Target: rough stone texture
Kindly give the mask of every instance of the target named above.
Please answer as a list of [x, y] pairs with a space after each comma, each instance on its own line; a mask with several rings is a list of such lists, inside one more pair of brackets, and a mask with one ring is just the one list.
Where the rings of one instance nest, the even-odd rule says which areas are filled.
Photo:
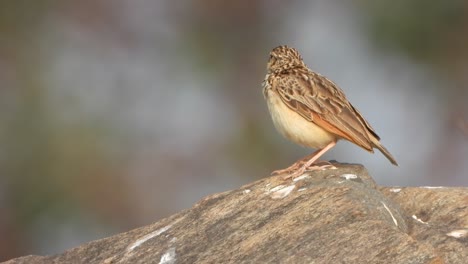
[[151, 225], [82, 245], [55, 256], [29, 256], [11, 260], [5, 263], [159, 263], [163, 264], [178, 263], [434, 263], [468, 263], [468, 188], [398, 188], [378, 187], [362, 166], [337, 164], [338, 169], [312, 172], [294, 181], [284, 181], [279, 177], [268, 177], [235, 190], [209, 196], [198, 203], [192, 208], [161, 220]]

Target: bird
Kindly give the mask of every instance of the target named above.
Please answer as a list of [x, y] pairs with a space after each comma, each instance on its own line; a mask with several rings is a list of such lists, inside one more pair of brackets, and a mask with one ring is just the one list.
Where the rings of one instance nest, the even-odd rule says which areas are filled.
[[358, 110], [349, 102], [344, 93], [336, 84], [324, 76], [309, 69], [296, 49], [283, 45], [275, 48], [270, 52], [267, 67], [267, 73], [262, 84], [264, 96], [275, 127], [284, 137], [302, 146], [317, 149], [313, 153], [297, 161], [286, 169], [273, 171], [271, 175], [286, 174], [286, 178], [295, 178], [304, 174], [305, 170], [324, 169], [329, 165], [317, 167], [316, 163], [320, 156], [335, 146], [338, 140], [344, 139], [372, 153], [376, 147], [392, 164], [398, 166], [397, 162], [390, 152], [381, 144], [379, 136]]

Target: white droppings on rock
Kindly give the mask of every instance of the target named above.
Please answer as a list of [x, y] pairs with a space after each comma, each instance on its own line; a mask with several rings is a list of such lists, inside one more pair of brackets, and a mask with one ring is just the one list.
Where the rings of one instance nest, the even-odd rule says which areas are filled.
[[[274, 199], [279, 199], [283, 198], [287, 196], [294, 190], [296, 186], [295, 185], [285, 186], [281, 185], [276, 187], [269, 191], [272, 193], [271, 196]], [[281, 188], [277, 188], [281, 186]]]
[[340, 176], [340, 177], [345, 178], [347, 180], [357, 179], [358, 177], [357, 175], [353, 174], [343, 174], [341, 175]]
[[391, 187], [390, 192], [397, 193], [398, 193], [403, 189], [399, 188], [392, 188]]
[[460, 238], [468, 236], [468, 229], [461, 229], [459, 230], [454, 230], [446, 234], [448, 236], [454, 237], [456, 238]]
[[303, 175], [302, 175], [293, 179], [293, 182], [295, 182], [308, 178], [310, 178], [310, 176], [306, 174], [305, 174]]
[[242, 193], [247, 194], [251, 192], [251, 190], [250, 189], [246, 189], [242, 191], [244, 192]]
[[420, 188], [431, 189], [441, 189], [446, 187], [443, 186], [423, 186]]
[[159, 264], [174, 264], [176, 260], [176, 254], [175, 247], [172, 247], [168, 249], [161, 257]]
[[423, 224], [426, 224], [427, 226], [428, 223], [422, 220], [415, 215], [412, 215], [412, 218], [417, 221]]
[[307, 188], [302, 188], [298, 189], [298, 192], [301, 192], [307, 190]]
[[282, 185], [278, 185], [278, 186], [271, 188], [273, 189], [268, 190], [269, 193], [274, 192], [275, 192], [284, 188], [286, 186]]
[[127, 249], [127, 251], [131, 251], [144, 243], [149, 240], [165, 232], [169, 229], [170, 229], [172, 225], [168, 225], [168, 226], [161, 228], [146, 235], [140, 238], [129, 246]]
[[398, 223], [396, 219], [393, 215], [391, 211], [384, 202], [381, 201], [381, 203], [388, 212], [392, 218], [393, 221], [396, 226], [398, 226]]

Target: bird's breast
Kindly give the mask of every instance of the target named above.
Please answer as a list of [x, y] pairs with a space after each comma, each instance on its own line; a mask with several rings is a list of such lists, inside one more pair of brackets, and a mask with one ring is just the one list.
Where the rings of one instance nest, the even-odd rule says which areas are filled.
[[312, 122], [307, 120], [297, 113], [289, 108], [281, 99], [275, 91], [271, 89], [266, 89], [265, 95], [270, 113], [274, 124], [276, 128], [283, 136], [296, 143], [311, 148], [322, 148], [331, 142], [337, 140], [337, 137], [333, 134], [323, 129]]

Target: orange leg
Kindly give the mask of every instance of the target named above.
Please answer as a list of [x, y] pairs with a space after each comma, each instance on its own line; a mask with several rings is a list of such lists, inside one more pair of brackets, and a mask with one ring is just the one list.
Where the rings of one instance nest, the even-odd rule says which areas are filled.
[[314, 157], [320, 150], [320, 149], [311, 154], [304, 157], [294, 163], [290, 166], [284, 169], [276, 170], [271, 173], [271, 175], [277, 175], [287, 173], [289, 174], [297, 170], [308, 160]]
[[[324, 168], [320, 166], [312, 166], [318, 159], [321, 156], [336, 145], [336, 142], [333, 141], [323, 148], [315, 152], [311, 155], [307, 156], [307, 158], [311, 158], [300, 167], [291, 173], [290, 173], [283, 178], [285, 179], [293, 179], [297, 177], [302, 175], [307, 170], [316, 170]], [[331, 165], [325, 165], [325, 167], [329, 167]]]

